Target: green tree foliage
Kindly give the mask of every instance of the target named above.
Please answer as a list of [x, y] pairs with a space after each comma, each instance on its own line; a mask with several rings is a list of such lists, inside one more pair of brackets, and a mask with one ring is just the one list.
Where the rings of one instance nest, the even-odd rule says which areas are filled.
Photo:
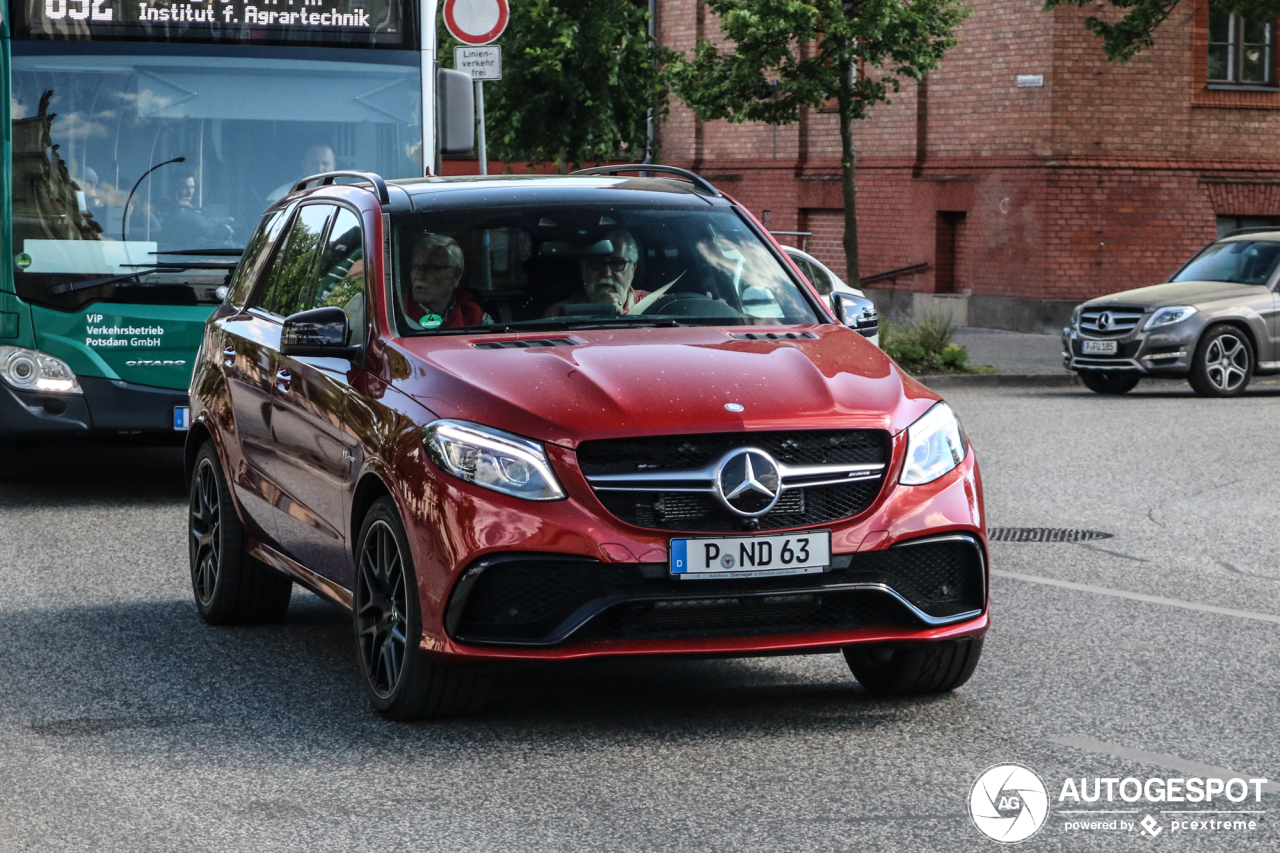
[[[499, 42], [503, 48], [504, 78], [485, 86], [489, 154], [505, 161], [557, 162], [563, 172], [571, 165], [616, 157], [625, 151], [630, 159], [643, 160], [647, 147], [647, 115], [653, 107], [660, 117], [665, 111], [667, 87], [660, 67], [670, 52], [649, 43], [647, 0], [520, 0], [511, 4], [510, 22]], [[451, 43], [441, 47], [451, 53]]]
[[798, 121], [804, 108], [820, 108], [834, 98], [838, 107], [842, 149], [842, 171], [845, 212], [845, 251], [851, 285], [859, 286], [852, 121], [867, 118], [875, 103], [888, 103], [904, 78], [918, 79], [938, 66], [946, 51], [956, 44], [955, 32], [968, 14], [958, 0], [704, 0], [719, 17], [722, 30], [732, 45], [723, 51], [704, 39], [693, 54], [669, 65], [676, 93], [704, 120], [757, 121], [780, 125]]
[[[1119, 20], [1108, 22], [1096, 16], [1086, 18], [1085, 26], [1101, 39], [1103, 49], [1109, 59], [1124, 62], [1154, 44], [1153, 34], [1179, 4], [1179, 0], [1106, 0], [1112, 8], [1127, 10]], [[1280, 17], [1280, 0], [1214, 0], [1213, 7], [1237, 13], [1248, 19], [1260, 21], [1269, 21]], [[1045, 9], [1050, 10], [1065, 5], [1082, 7], [1095, 5], [1096, 0], [1046, 0]]]

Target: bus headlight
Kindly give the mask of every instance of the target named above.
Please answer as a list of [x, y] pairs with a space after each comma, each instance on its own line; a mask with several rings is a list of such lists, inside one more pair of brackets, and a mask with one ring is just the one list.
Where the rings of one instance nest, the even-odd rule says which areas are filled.
[[66, 363], [56, 357], [34, 350], [9, 346], [0, 346], [0, 378], [16, 389], [53, 393], [79, 394], [83, 392], [74, 373]]

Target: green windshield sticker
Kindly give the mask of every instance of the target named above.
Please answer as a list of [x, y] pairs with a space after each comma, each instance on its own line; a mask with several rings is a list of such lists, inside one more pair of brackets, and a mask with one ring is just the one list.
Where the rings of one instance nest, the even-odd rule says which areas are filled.
[[435, 329], [439, 327], [443, 324], [443, 317], [437, 314], [431, 313], [423, 316], [419, 322], [422, 328], [427, 329]]
[[23, 252], [15, 256], [15, 265], [20, 269], [24, 270], [32, 264], [33, 260], [31, 256], [27, 253]]

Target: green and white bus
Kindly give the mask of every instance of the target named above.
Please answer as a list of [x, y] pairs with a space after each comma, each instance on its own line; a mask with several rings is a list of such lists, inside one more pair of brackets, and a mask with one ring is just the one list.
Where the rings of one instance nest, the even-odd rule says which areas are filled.
[[222, 298], [224, 281], [266, 206], [304, 176], [337, 169], [371, 170], [389, 178], [422, 175], [421, 66], [416, 1], [397, 0], [0, 0], [0, 129], [4, 139], [0, 189], [0, 436], [151, 435], [185, 429], [188, 383], [205, 319]]

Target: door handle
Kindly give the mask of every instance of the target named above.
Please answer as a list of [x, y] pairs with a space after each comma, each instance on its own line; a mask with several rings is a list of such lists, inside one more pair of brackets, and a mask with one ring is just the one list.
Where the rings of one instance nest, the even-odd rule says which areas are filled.
[[291, 379], [292, 379], [290, 371], [286, 368], [280, 368], [275, 375], [277, 386], [280, 390], [286, 392], [290, 389]]
[[225, 366], [233, 366], [237, 353], [234, 345], [229, 344], [224, 347], [222, 353]]

